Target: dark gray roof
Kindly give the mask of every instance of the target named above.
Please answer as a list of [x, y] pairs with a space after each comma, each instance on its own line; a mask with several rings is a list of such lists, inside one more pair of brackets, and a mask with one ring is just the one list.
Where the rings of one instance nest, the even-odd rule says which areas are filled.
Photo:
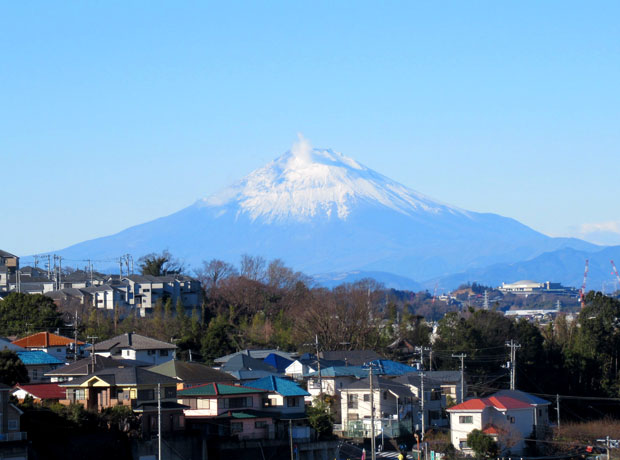
[[250, 350], [247, 349], [240, 351], [214, 359], [216, 363], [224, 363], [228, 361], [232, 358], [239, 355], [246, 355], [256, 359], [262, 360], [271, 354], [276, 354], [288, 359], [294, 359], [295, 353], [292, 353], [274, 349], [266, 349]]
[[281, 377], [281, 374], [276, 373], [263, 370], [239, 370], [237, 371], [227, 371], [227, 373], [241, 381], [255, 380], [266, 377], [270, 376]]
[[[460, 383], [460, 371], [424, 371], [424, 379], [425, 385], [434, 386], [438, 386], [449, 384]], [[419, 372], [405, 374], [394, 379], [397, 382], [404, 384], [412, 385], [419, 388], [421, 384], [421, 376]]]
[[61, 298], [65, 298], [69, 296], [74, 297], [79, 297], [81, 298], [85, 296], [83, 290], [76, 288], [64, 288], [64, 289], [53, 291], [47, 292], [44, 294], [48, 297], [55, 299]]
[[95, 286], [91, 286], [84, 288], [80, 289], [83, 291], [88, 293], [99, 292], [108, 291], [119, 290], [118, 288], [110, 286], [109, 284], [103, 284], [101, 285]]
[[17, 256], [2, 250], [0, 250], [0, 257], [17, 257]]
[[194, 362], [184, 362], [175, 359], [156, 366], [149, 367], [148, 370], [177, 379], [185, 383], [201, 383], [224, 382], [232, 382], [237, 381], [235, 377], [225, 372], [222, 372], [202, 364]]
[[[87, 375], [91, 372], [92, 362], [92, 357], [84, 358], [67, 365], [62, 366], [45, 374], [47, 376], [83, 376]], [[139, 367], [147, 367], [152, 366], [152, 363], [147, 363], [142, 361], [126, 359], [117, 359], [109, 357], [104, 357], [99, 355], [95, 355], [95, 371], [121, 366], [128, 367], [132, 366]]]
[[233, 357], [226, 362], [220, 369], [225, 372], [245, 370], [263, 370], [269, 372], [275, 373], [277, 372], [275, 368], [261, 360], [253, 358], [247, 355], [241, 354]]
[[144, 336], [134, 333], [126, 333], [95, 344], [95, 351], [110, 351], [117, 348], [124, 349], [144, 350], [153, 349], [177, 349], [176, 345]]
[[67, 387], [68, 386], [78, 386], [95, 376], [100, 378], [111, 385], [147, 385], [160, 383], [161, 384], [176, 384], [177, 380], [145, 369], [140, 367], [116, 367], [103, 369], [85, 376], [77, 378], [69, 382], [60, 383], [59, 386]]
[[372, 350], [339, 350], [337, 351], [324, 351], [320, 353], [320, 358], [332, 361], [340, 361], [347, 365], [360, 366], [368, 362], [384, 358]]

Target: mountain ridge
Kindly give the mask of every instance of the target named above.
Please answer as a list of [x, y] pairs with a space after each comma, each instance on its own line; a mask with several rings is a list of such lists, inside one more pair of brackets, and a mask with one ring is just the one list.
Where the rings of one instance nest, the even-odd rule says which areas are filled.
[[56, 252], [68, 259], [109, 259], [128, 252], [138, 256], [166, 249], [195, 268], [204, 260], [216, 258], [236, 264], [242, 254], [258, 255], [268, 259], [279, 258], [295, 269], [307, 273], [386, 272], [418, 282], [497, 264], [522, 262], [566, 246], [589, 252], [599, 247], [581, 240], [548, 237], [513, 219], [496, 214], [467, 211], [434, 200], [388, 178], [341, 154], [328, 149], [312, 149], [302, 138], [290, 151], [219, 192], [167, 216], [128, 228], [115, 234], [76, 244]]

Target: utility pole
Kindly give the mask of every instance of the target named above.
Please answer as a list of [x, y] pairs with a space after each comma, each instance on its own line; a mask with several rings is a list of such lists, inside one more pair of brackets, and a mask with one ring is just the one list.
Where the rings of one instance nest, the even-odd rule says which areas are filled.
[[429, 371], [432, 371], [432, 362], [433, 352], [432, 347], [430, 347], [429, 352]]
[[58, 288], [60, 291], [62, 284], [61, 285], [62, 272], [62, 257], [60, 256], [58, 256], [58, 263], [59, 261], [58, 270]]
[[51, 258], [49, 254], [47, 256], [47, 273], [48, 279], [52, 280], [51, 279]]
[[95, 336], [88, 336], [87, 339], [92, 339], [91, 342], [91, 361], [92, 371], [94, 374], [95, 370], [96, 359], [95, 356], [95, 345], [96, 339], [99, 337]]
[[376, 460], [375, 435], [375, 429], [374, 406], [374, 398], [373, 381], [372, 364], [369, 364], [369, 378], [370, 400], [371, 422], [371, 460]]
[[515, 391], [516, 383], [516, 349], [521, 347], [521, 345], [517, 343], [511, 338], [510, 342], [506, 342], [506, 346], [510, 348], [510, 389]]
[[294, 460], [293, 438], [292, 435], [292, 419], [289, 419], [289, 434], [290, 454], [290, 460]]
[[157, 393], [158, 393], [157, 397], [158, 419], [158, 460], [162, 460], [162, 444], [161, 421], [161, 385], [159, 382], [157, 385]]
[[467, 354], [462, 353], [458, 355], [454, 354], [452, 354], [453, 359], [454, 358], [460, 358], [461, 360], [461, 389], [460, 394], [461, 398], [460, 402], [461, 404], [464, 400], [464, 358], [467, 357]]
[[556, 394], [556, 404], [557, 418], [558, 432], [559, 432], [561, 427], [560, 420], [560, 399], [559, 394]]
[[119, 279], [122, 279], [123, 275], [123, 259], [122, 255], [119, 259], [119, 272], [120, 276]]
[[425, 403], [424, 382], [424, 378], [425, 376], [423, 372], [420, 373], [421, 383], [420, 395], [421, 405], [421, 439], [424, 440], [425, 430]]
[[77, 361], [78, 347], [78, 338], [77, 340], [78, 332], [78, 312], [77, 308], [75, 312], [74, 325], [74, 362]]
[[415, 350], [420, 352], [420, 357], [421, 367], [423, 371], [424, 369], [424, 351], [427, 350], [432, 352], [432, 350], [430, 347], [418, 346], [415, 348], [417, 349]]

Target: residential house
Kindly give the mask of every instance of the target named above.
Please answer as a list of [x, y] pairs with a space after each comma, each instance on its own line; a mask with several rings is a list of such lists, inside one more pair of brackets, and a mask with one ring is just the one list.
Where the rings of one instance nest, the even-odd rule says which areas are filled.
[[[95, 353], [102, 356], [136, 360], [149, 363], [156, 365], [172, 360], [175, 356], [176, 345], [154, 339], [134, 333], [126, 333], [95, 344], [94, 349]], [[93, 348], [92, 345], [89, 350]]]
[[271, 392], [264, 396], [262, 402], [264, 411], [276, 411], [282, 414], [305, 414], [305, 397], [310, 395], [308, 392], [295, 383], [290, 380], [274, 376], [270, 376], [250, 382], [246, 385], [253, 388], [263, 389]]
[[447, 399], [442, 386], [443, 381], [438, 379], [433, 378], [434, 371], [424, 372], [408, 373], [394, 379], [395, 382], [400, 383], [408, 387], [418, 400], [418, 404], [411, 407], [412, 414], [408, 413], [406, 408], [401, 414], [401, 417], [413, 417], [415, 420], [415, 425], [419, 425], [420, 430], [423, 425], [425, 429], [433, 427], [448, 427], [449, 421], [445, 411], [447, 407]]
[[177, 380], [177, 389], [181, 390], [189, 387], [207, 383], [213, 383], [213, 382], [233, 384], [238, 380], [229, 374], [212, 368], [203, 364], [192, 362], [185, 362], [174, 359], [165, 363], [148, 368], [148, 370], [173, 378]]
[[5, 251], [0, 250], [0, 292], [8, 292], [11, 290], [9, 284], [9, 278], [16, 275], [19, 268], [19, 257]]
[[30, 383], [45, 383], [50, 382], [50, 378], [45, 376], [45, 374], [63, 365], [65, 362], [43, 351], [36, 350], [34, 351], [17, 351], [16, 353], [27, 369]]
[[[146, 435], [157, 431], [158, 399], [160, 400], [162, 415], [162, 432], [168, 432], [184, 429], [183, 406], [177, 403], [176, 380], [140, 367], [131, 367], [119, 366], [114, 368], [107, 368], [68, 382], [63, 382], [58, 385], [66, 390], [65, 399], [59, 400], [61, 404], [67, 405], [73, 403], [81, 404], [85, 409], [99, 412], [107, 408], [121, 405], [129, 407], [136, 413], [141, 414], [142, 433]], [[158, 398], [158, 387], [160, 392]]]
[[20, 431], [20, 416], [24, 413], [18, 408], [9, 402], [9, 395], [11, 388], [8, 386], [0, 383], [0, 459], [5, 459], [24, 460], [28, 458], [27, 441], [27, 433]]
[[220, 370], [233, 376], [242, 382], [246, 382], [250, 380], [254, 380], [272, 375], [279, 376], [277, 370], [272, 366], [263, 361], [244, 354], [237, 354], [224, 363], [220, 369]]
[[518, 390], [501, 390], [493, 394], [493, 396], [508, 396], [529, 404], [534, 408], [534, 426], [536, 430], [537, 437], [546, 435], [550, 425], [549, 408], [551, 402], [531, 394]]
[[140, 275], [130, 275], [122, 278], [121, 282], [127, 286], [127, 303], [132, 306], [143, 316], [151, 312], [157, 301], [164, 303], [169, 298], [174, 305], [180, 300], [186, 309], [199, 308], [201, 299], [201, 290], [199, 281], [191, 278], [179, 275], [162, 276]]
[[262, 411], [263, 399], [269, 392], [267, 390], [227, 384], [223, 383], [209, 383], [188, 388], [178, 392], [178, 401], [188, 407], [184, 413], [189, 428], [200, 431], [206, 436], [234, 436], [241, 440], [248, 439], [273, 439], [275, 435], [275, 425], [274, 414]]
[[153, 364], [136, 360], [106, 357], [96, 354], [88, 358], [81, 359], [57, 368], [45, 374], [50, 380], [53, 383], [72, 381], [73, 379], [80, 378], [101, 370], [120, 366], [131, 367], [149, 367]]
[[279, 354], [275, 353], [271, 353], [263, 359], [264, 362], [270, 365], [275, 368], [277, 373], [284, 374], [286, 370], [293, 362], [293, 360], [286, 358]]
[[78, 357], [85, 357], [84, 347], [85, 343], [75, 339], [48, 332], [40, 332], [12, 341], [13, 344], [32, 351], [37, 350], [43, 351], [56, 358], [64, 362], [74, 358], [75, 348], [77, 343], [77, 351]]
[[101, 284], [101, 285], [86, 287], [79, 290], [89, 296], [91, 306], [107, 311], [113, 311], [118, 308], [123, 308], [130, 307], [126, 299], [127, 295], [125, 286], [112, 286], [108, 284]]
[[17, 398], [20, 403], [21, 403], [28, 397], [32, 398], [34, 403], [37, 404], [52, 402], [57, 402], [60, 400], [65, 398], [65, 390], [56, 383], [45, 383], [43, 384], [16, 384], [11, 392], [12, 395]]
[[294, 359], [292, 363], [284, 369], [284, 374], [288, 377], [298, 380], [303, 380], [305, 376], [318, 371], [320, 365], [321, 368], [326, 368], [334, 366], [344, 366], [344, 361], [329, 361], [324, 359], [318, 360], [314, 354], [306, 353], [295, 359]]
[[369, 371], [361, 366], [332, 366], [325, 368], [321, 367], [321, 373], [313, 372], [308, 375], [307, 385], [308, 391], [313, 398], [321, 394], [333, 396], [339, 395], [341, 389], [353, 382], [366, 377], [369, 375]]
[[342, 429], [351, 436], [359, 436], [351, 433], [357, 432], [365, 438], [370, 429], [371, 409], [371, 398], [374, 403], [374, 415], [380, 430], [387, 430], [390, 437], [400, 436], [401, 424], [409, 429], [412, 425], [411, 421], [405, 421], [401, 414], [405, 412], [404, 408], [409, 408], [413, 403], [417, 404], [417, 399], [408, 387], [391, 379], [372, 375], [372, 393], [370, 387], [370, 378], [368, 377], [354, 382], [341, 389], [341, 407]]
[[471, 449], [467, 444], [467, 435], [476, 428], [488, 434], [497, 441], [503, 454], [522, 455], [525, 445], [525, 439], [530, 437], [535, 428], [535, 418], [536, 408], [531, 404], [509, 396], [501, 395], [471, 399], [447, 409], [450, 416], [451, 436], [451, 442], [456, 449], [467, 454], [473, 453]]

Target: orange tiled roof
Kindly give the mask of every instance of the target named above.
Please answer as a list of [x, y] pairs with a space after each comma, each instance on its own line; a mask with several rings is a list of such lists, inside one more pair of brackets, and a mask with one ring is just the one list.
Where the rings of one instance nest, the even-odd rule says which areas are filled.
[[[64, 346], [74, 343], [74, 339], [47, 332], [41, 332], [12, 341], [13, 344], [26, 348], [35, 347], [39, 348], [41, 347]], [[78, 345], [84, 345], [83, 341], [77, 341]]]
[[499, 434], [499, 430], [493, 425], [489, 424], [483, 431], [483, 433], [490, 435], [497, 435]]

